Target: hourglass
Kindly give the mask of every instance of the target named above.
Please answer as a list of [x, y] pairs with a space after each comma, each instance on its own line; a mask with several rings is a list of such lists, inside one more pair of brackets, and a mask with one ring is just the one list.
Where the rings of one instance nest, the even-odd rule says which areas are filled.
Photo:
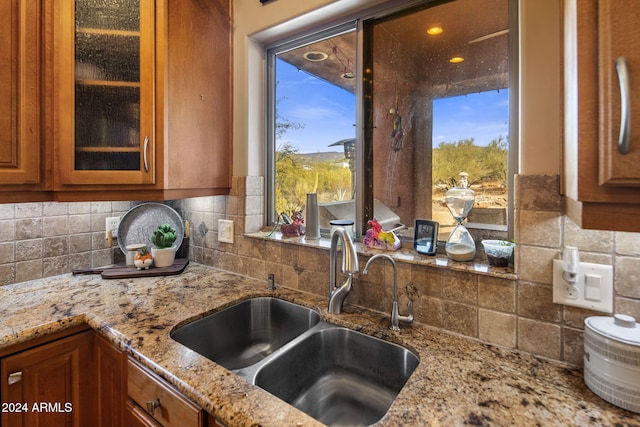
[[450, 234], [447, 240], [445, 249], [448, 257], [456, 261], [469, 261], [474, 259], [476, 250], [475, 243], [469, 232], [462, 224], [469, 214], [475, 203], [475, 193], [470, 188], [453, 188], [448, 190], [445, 196], [445, 202], [457, 224]]

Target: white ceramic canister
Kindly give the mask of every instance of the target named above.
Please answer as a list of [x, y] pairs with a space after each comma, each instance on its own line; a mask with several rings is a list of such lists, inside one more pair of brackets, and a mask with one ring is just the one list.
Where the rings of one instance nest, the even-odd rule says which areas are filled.
[[594, 393], [612, 404], [631, 411], [640, 413], [640, 327], [633, 317], [616, 313], [614, 317], [602, 316], [595, 316], [585, 319], [584, 344], [584, 379], [586, 384]]
[[135, 267], [134, 261], [137, 253], [140, 249], [146, 246], [145, 244], [130, 244], [125, 247], [126, 251], [126, 265], [131, 267]]

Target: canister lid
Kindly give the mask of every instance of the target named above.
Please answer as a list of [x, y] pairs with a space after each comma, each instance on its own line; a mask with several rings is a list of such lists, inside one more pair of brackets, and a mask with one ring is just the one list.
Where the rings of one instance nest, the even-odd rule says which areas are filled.
[[632, 316], [621, 314], [616, 314], [612, 317], [604, 316], [596, 316], [590, 317], [585, 320], [585, 324], [593, 330], [611, 339], [633, 345], [640, 346], [640, 327], [636, 321]]
[[146, 244], [140, 243], [136, 244], [132, 244], [126, 245], [125, 249], [128, 251], [136, 251], [146, 246]]

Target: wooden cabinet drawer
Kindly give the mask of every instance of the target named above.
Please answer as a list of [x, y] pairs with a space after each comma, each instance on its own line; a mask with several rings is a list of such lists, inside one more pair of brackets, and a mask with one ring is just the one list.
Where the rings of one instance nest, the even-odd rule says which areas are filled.
[[164, 427], [190, 427], [203, 426], [205, 417], [204, 411], [179, 393], [158, 376], [129, 358], [128, 365], [128, 396]]
[[158, 422], [153, 419], [150, 415], [133, 401], [129, 399], [126, 404], [126, 425], [129, 427], [162, 427]]

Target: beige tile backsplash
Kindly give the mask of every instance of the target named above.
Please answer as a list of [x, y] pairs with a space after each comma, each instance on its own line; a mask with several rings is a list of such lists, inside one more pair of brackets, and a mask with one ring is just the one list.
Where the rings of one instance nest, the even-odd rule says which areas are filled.
[[[558, 176], [518, 176], [516, 180], [515, 222], [517, 247], [514, 267], [519, 279], [514, 280], [398, 262], [398, 275], [401, 313], [406, 310], [407, 293], [412, 293], [416, 321], [474, 338], [493, 345], [516, 349], [581, 366], [583, 350], [582, 332], [584, 318], [598, 313], [552, 303], [552, 260], [560, 258], [564, 245], [579, 246], [582, 260], [613, 265], [615, 274], [615, 310], [640, 318], [640, 233], [582, 230], [561, 213]], [[262, 177], [234, 177], [230, 195], [167, 202], [191, 222], [190, 260], [266, 280], [267, 273], [275, 273], [277, 286], [285, 286], [323, 295], [328, 293], [328, 254], [326, 250], [248, 237], [243, 234], [260, 230], [264, 212], [264, 183]], [[138, 202], [34, 203], [0, 205], [0, 285], [66, 273], [76, 268], [104, 265], [123, 259], [118, 247], [108, 248], [104, 235], [105, 217], [122, 215]], [[392, 297], [392, 269], [387, 261], [373, 264], [367, 276], [359, 275], [347, 301], [388, 313]], [[218, 219], [234, 220], [235, 234], [233, 244], [217, 242]]]

